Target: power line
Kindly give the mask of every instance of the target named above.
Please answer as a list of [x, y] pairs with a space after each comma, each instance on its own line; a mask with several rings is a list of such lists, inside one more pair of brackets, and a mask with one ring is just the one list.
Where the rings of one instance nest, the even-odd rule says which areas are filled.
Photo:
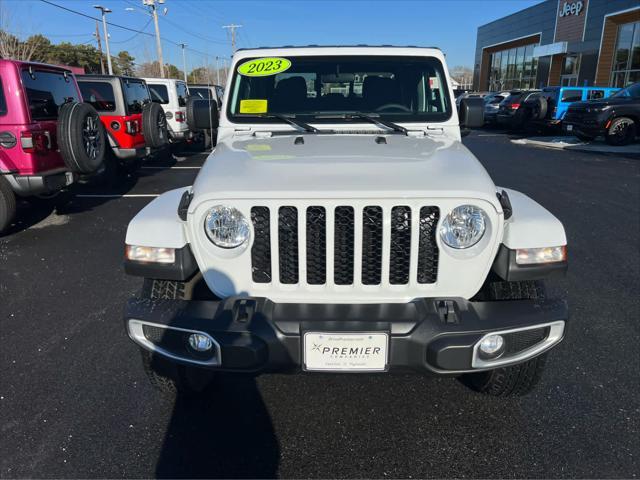
[[226, 25], [221, 27], [224, 29], [229, 29], [231, 34], [231, 38], [232, 54], [234, 54], [236, 50], [236, 29], [240, 28], [244, 25], [229, 24], [231, 25]]

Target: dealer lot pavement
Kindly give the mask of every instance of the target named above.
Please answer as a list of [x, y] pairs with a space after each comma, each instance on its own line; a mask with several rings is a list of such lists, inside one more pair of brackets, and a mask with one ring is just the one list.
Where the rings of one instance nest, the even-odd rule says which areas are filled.
[[430, 379], [417, 376], [329, 375], [234, 377], [221, 380], [221, 393], [192, 401], [164, 401], [149, 385], [141, 367], [137, 348], [126, 338], [121, 317], [124, 302], [140, 288], [141, 280], [125, 276], [122, 267], [124, 237], [128, 221], [156, 194], [191, 183], [206, 155], [184, 154], [181, 162], [157, 161], [121, 188], [85, 191], [53, 216], [46, 208], [33, 209], [15, 231], [0, 241], [0, 477], [272, 477], [496, 477], [635, 477], [640, 470], [637, 440], [640, 433], [638, 327], [640, 279], [640, 158], [540, 149], [511, 143], [506, 135], [479, 133], [466, 137], [465, 144], [480, 158], [497, 184], [523, 191], [548, 208], [564, 223], [569, 238], [570, 268], [568, 277], [549, 284], [551, 294], [567, 297], [572, 315], [567, 340], [551, 354], [543, 383], [526, 398], [508, 400], [480, 397], [451, 379]]

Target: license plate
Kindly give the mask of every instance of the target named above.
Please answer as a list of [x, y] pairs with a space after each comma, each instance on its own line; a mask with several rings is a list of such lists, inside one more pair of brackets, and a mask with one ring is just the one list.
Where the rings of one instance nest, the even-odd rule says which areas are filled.
[[303, 341], [304, 367], [307, 371], [385, 371], [387, 366], [389, 338], [388, 334], [383, 332], [345, 333], [305, 332]]
[[573, 125], [569, 124], [566, 125], [566, 130], [568, 131], [572, 131], [573, 129]]

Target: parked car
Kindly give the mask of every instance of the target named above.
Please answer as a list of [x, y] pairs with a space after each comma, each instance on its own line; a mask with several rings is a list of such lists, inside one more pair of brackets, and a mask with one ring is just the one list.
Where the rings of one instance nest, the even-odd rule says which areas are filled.
[[[520, 395], [530, 390], [542, 373], [546, 353], [563, 339], [568, 313], [566, 302], [545, 296], [542, 279], [567, 270], [566, 235], [561, 222], [534, 200], [514, 190], [497, 188], [482, 165], [461, 142], [461, 129], [483, 126], [483, 100], [473, 97], [462, 101], [459, 115], [452, 97], [444, 54], [439, 49], [407, 47], [287, 47], [236, 51], [232, 60], [230, 88], [220, 111], [218, 143], [192, 185], [169, 191], [152, 200], [129, 224], [126, 236], [125, 272], [144, 278], [141, 293], [127, 303], [124, 319], [128, 335], [142, 350], [144, 368], [153, 385], [166, 392], [194, 393], [208, 387], [216, 373], [307, 372], [359, 373], [412, 372], [459, 377], [474, 390], [497, 396]], [[329, 91], [339, 69], [341, 79], [362, 78], [362, 90], [323, 110], [322, 92]], [[211, 123], [206, 100], [197, 100], [193, 106], [197, 129], [218, 126], [217, 114]]]
[[[219, 109], [222, 104], [222, 100], [221, 93], [222, 89], [219, 85], [196, 84], [188, 84], [190, 98], [204, 100], [212, 102], [212, 107]], [[188, 100], [187, 105], [187, 123], [191, 131], [194, 132], [194, 140], [202, 143], [205, 149], [215, 145], [215, 140], [218, 132], [214, 129], [209, 129], [201, 131], [196, 130], [193, 125], [193, 121], [190, 117], [190, 104]]]
[[503, 91], [501, 92], [494, 92], [487, 95], [483, 98], [484, 102], [484, 116], [485, 124], [490, 125], [495, 125], [497, 122], [497, 115], [500, 103], [511, 95], [512, 92], [508, 91]]
[[635, 141], [640, 134], [640, 83], [636, 83], [617, 92], [609, 98], [573, 103], [569, 108], [563, 123], [563, 129], [568, 133], [573, 134], [582, 140], [587, 141], [592, 140], [598, 136], [604, 135], [606, 141], [612, 145], [625, 145]]
[[575, 102], [606, 98], [620, 90], [617, 88], [597, 87], [593, 86], [589, 87], [577, 87], [547, 87], [542, 89], [540, 95], [533, 96], [525, 102], [525, 107], [530, 110], [528, 117], [532, 122], [548, 126], [557, 126], [561, 124], [570, 105]]
[[190, 96], [195, 96], [201, 99], [211, 100], [215, 101], [219, 109], [222, 104], [222, 97], [221, 95], [222, 87], [217, 85], [197, 84], [189, 84], [188, 87]]
[[466, 98], [483, 98], [490, 94], [488, 93], [490, 92], [466, 92], [461, 95], [455, 98], [456, 106], [460, 106], [461, 101]]
[[142, 79], [131, 77], [103, 75], [79, 75], [77, 78], [84, 101], [92, 105], [99, 114], [108, 136], [110, 148], [108, 152], [114, 154], [107, 157], [108, 161], [123, 167], [128, 171], [135, 170], [140, 164], [141, 160], [151, 153], [151, 150], [163, 147], [168, 141], [167, 123], [163, 109], [159, 104], [153, 103], [146, 82]]
[[189, 94], [187, 85], [183, 80], [152, 78], [144, 78], [150, 90], [152, 101], [159, 104], [163, 107], [167, 121], [170, 142], [175, 143], [184, 141], [191, 138], [191, 133], [186, 122], [186, 104]]
[[74, 75], [68, 69], [44, 64], [0, 59], [0, 232], [6, 230], [11, 224], [16, 212], [16, 197], [33, 198], [54, 195], [69, 186], [81, 175], [93, 174], [102, 167], [106, 143], [105, 131], [94, 108], [83, 101]]
[[496, 115], [497, 123], [499, 126], [513, 130], [517, 130], [522, 129], [531, 117], [531, 110], [525, 105], [527, 101], [532, 99], [540, 94], [540, 90], [526, 90], [524, 91], [514, 91], [504, 100], [500, 104]]

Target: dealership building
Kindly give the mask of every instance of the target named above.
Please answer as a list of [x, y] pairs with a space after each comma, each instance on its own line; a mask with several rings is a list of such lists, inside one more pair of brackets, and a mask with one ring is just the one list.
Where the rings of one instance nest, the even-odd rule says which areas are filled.
[[484, 91], [489, 90], [526, 89], [560, 85], [569, 86], [623, 86], [640, 81], [640, 0], [548, 0], [508, 16], [499, 19], [478, 28], [475, 56], [474, 75], [474, 89]]

